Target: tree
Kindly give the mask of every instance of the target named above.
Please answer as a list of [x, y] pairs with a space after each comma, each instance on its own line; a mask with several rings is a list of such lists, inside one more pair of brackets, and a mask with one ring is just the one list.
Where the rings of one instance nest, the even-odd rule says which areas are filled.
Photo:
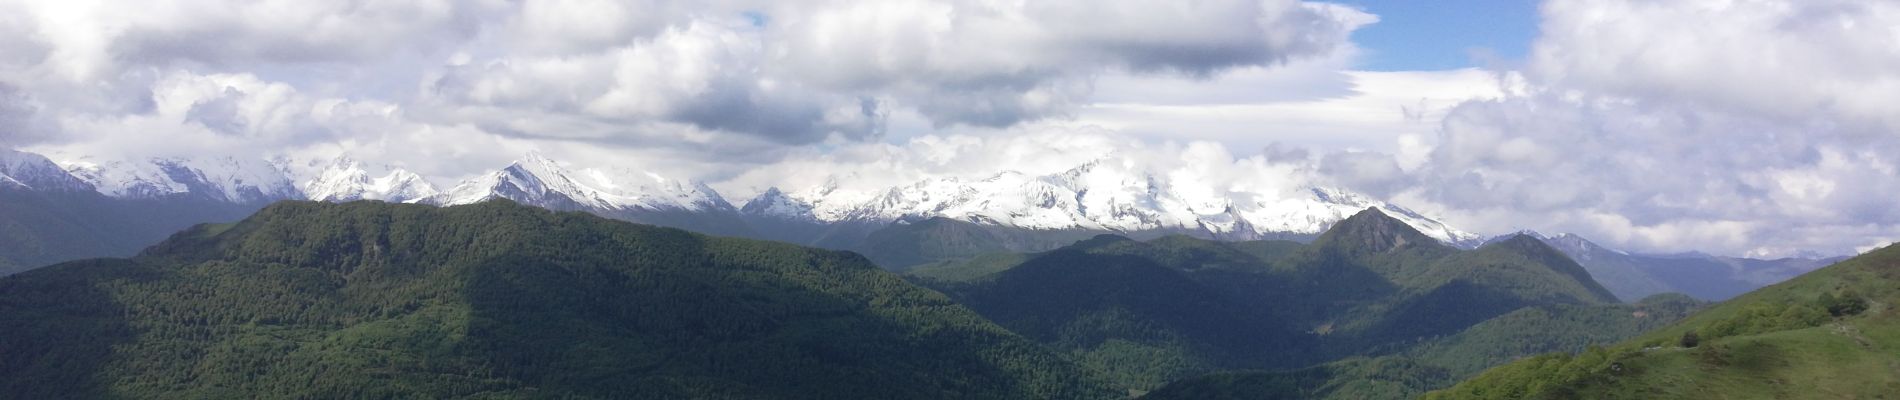
[[1822, 293], [1816, 301], [1833, 316], [1838, 317], [1855, 315], [1866, 310], [1868, 306], [1867, 301], [1856, 292], [1850, 289], [1843, 292], [1838, 296], [1832, 293]]
[[1698, 334], [1693, 330], [1689, 330], [1682, 335], [1678, 343], [1683, 347], [1688, 348], [1693, 348], [1698, 346], [1700, 340]]

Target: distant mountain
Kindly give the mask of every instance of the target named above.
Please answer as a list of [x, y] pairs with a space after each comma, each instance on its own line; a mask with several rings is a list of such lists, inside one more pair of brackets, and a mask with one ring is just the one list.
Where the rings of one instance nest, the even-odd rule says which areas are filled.
[[19, 398], [748, 398], [801, 399], [866, 398], [990, 398], [1103, 399], [1116, 397], [1074, 365], [935, 293], [906, 283], [853, 254], [751, 240], [719, 238], [495, 201], [446, 208], [367, 202], [336, 204], [283, 201], [235, 224], [202, 225], [180, 233], [132, 258], [68, 262], [0, 280], [0, 393]]
[[362, 164], [346, 156], [332, 161], [330, 165], [302, 186], [304, 197], [309, 200], [335, 202], [343, 202], [361, 200], [377, 200], [399, 203], [415, 203], [434, 202], [441, 193], [436, 187], [420, 176], [400, 168], [390, 168], [385, 175], [373, 178]]
[[424, 202], [429, 204], [452, 205], [472, 204], [493, 199], [506, 199], [522, 204], [563, 211], [584, 211], [610, 218], [686, 229], [709, 234], [746, 237], [759, 236], [740, 218], [738, 210], [712, 189], [702, 183], [676, 181], [640, 171], [591, 169], [571, 170], [560, 163], [536, 153], [530, 153], [524, 158], [498, 170], [461, 183], [446, 194]]
[[[93, 191], [109, 199], [141, 202], [170, 209], [207, 208], [202, 214], [218, 218], [159, 224], [135, 241], [111, 244], [115, 251], [87, 250], [48, 259], [60, 261], [88, 256], [119, 255], [154, 242], [157, 236], [198, 222], [226, 222], [278, 200], [356, 201], [366, 200], [437, 205], [467, 204], [498, 198], [555, 210], [584, 211], [611, 218], [680, 228], [711, 234], [755, 238], [862, 252], [887, 269], [900, 270], [923, 264], [960, 261], [992, 251], [1041, 251], [1106, 232], [1144, 240], [1175, 234], [1222, 240], [1313, 240], [1327, 228], [1364, 208], [1377, 207], [1433, 240], [1476, 249], [1479, 237], [1399, 206], [1334, 188], [1308, 187], [1284, 193], [1219, 190], [1171, 180], [1112, 159], [1097, 160], [1060, 173], [1038, 176], [1007, 172], [978, 180], [940, 178], [887, 188], [846, 188], [834, 183], [792, 192], [771, 188], [737, 207], [704, 183], [673, 179], [638, 170], [574, 166], [531, 152], [514, 162], [444, 189], [401, 167], [365, 165], [346, 156], [325, 160], [250, 160], [238, 158], [111, 160], [80, 156], [57, 161], [26, 152], [8, 151], [0, 157], [0, 190], [70, 193]], [[1690, 256], [1704, 261], [1685, 262], [1678, 258], [1604, 256], [1613, 259], [1594, 263], [1582, 252], [1566, 250], [1626, 300], [1664, 291], [1682, 291], [1705, 299], [1721, 299], [1821, 265], [1801, 258], [1773, 261]], [[916, 239], [963, 238], [956, 244], [916, 242]]]
[[[1523, 232], [1526, 236], [1534, 237], [1565, 253], [1588, 270], [1591, 276], [1622, 299], [1638, 299], [1660, 293], [1675, 292], [1710, 301], [1725, 300], [1742, 293], [1785, 280], [1845, 258], [1788, 258], [1769, 260], [1712, 256], [1700, 253], [1661, 255], [1634, 254], [1606, 248], [1574, 234], [1547, 236], [1533, 232]], [[1513, 234], [1490, 239], [1496, 241], [1518, 236]]]
[[1156, 236], [1174, 233], [1225, 240], [1308, 239], [1348, 216], [1367, 207], [1378, 207], [1438, 240], [1464, 246], [1476, 246], [1480, 238], [1403, 208], [1338, 189], [1311, 187], [1288, 193], [1223, 192], [1188, 182], [1177, 182], [1104, 159], [1052, 175], [1034, 176], [1008, 171], [980, 180], [948, 178], [929, 179], [908, 185], [873, 191], [849, 190], [832, 183], [789, 194], [773, 188], [753, 199], [743, 208], [751, 218], [824, 224], [851, 221], [873, 221], [881, 223], [939, 217], [987, 225], [1044, 231], [1072, 230]]
[[[55, 162], [31, 153], [9, 151], [0, 160], [0, 188], [19, 191], [95, 192], [109, 199], [165, 203], [238, 210], [213, 213], [220, 219], [189, 222], [222, 222], [279, 200], [357, 201], [366, 200], [437, 205], [467, 204], [499, 198], [555, 210], [584, 211], [611, 218], [687, 229], [712, 234], [766, 239], [866, 253], [887, 268], [965, 259], [996, 250], [1022, 251], [1045, 250], [1103, 232], [1147, 239], [1176, 233], [1225, 240], [1284, 239], [1307, 240], [1359, 209], [1376, 205], [1434, 238], [1462, 246], [1476, 246], [1478, 237], [1400, 207], [1337, 189], [1313, 187], [1282, 193], [1222, 191], [1188, 182], [1174, 182], [1111, 160], [1095, 161], [1058, 174], [1035, 176], [1009, 172], [978, 180], [932, 179], [890, 188], [845, 188], [832, 184], [791, 193], [770, 188], [738, 208], [704, 183], [672, 179], [637, 170], [573, 166], [530, 152], [519, 160], [445, 189], [401, 167], [365, 165], [346, 156], [328, 160], [251, 160], [235, 157], [192, 159], [166, 158], [119, 160], [79, 156]], [[938, 243], [906, 242], [900, 239], [945, 237], [942, 229], [955, 229], [972, 242], [949, 246]], [[153, 238], [113, 244], [117, 251], [82, 251], [58, 260], [113, 254], [150, 244]], [[184, 227], [167, 224], [161, 232]], [[961, 222], [952, 226], [932, 219]]]
[[536, 154], [444, 193], [420, 176], [400, 168], [368, 166], [347, 157], [305, 164], [237, 158], [110, 160], [82, 157], [58, 163], [35, 153], [0, 150], [0, 238], [0, 276], [58, 262], [92, 257], [127, 256], [183, 228], [200, 223], [233, 221], [276, 201], [305, 199], [336, 202], [366, 200], [437, 205], [465, 204], [499, 197], [550, 209], [585, 211], [613, 218], [733, 236], [755, 236], [736, 209], [703, 184], [674, 181], [643, 173], [589, 169], [574, 172]]
[[[263, 189], [229, 192], [221, 190], [212, 195], [194, 195], [182, 191], [184, 186], [168, 178], [162, 182], [178, 185], [179, 192], [159, 191], [155, 185], [130, 187], [119, 192], [123, 197], [108, 196], [99, 189], [109, 182], [82, 178], [69, 172], [38, 154], [0, 150], [0, 277], [57, 262], [86, 258], [130, 255], [180, 229], [208, 221], [229, 221], [241, 218], [263, 206], [268, 198]], [[181, 179], [203, 188], [206, 177], [220, 175], [189, 169], [173, 164], [171, 172]], [[229, 193], [249, 193], [238, 201], [227, 201]]]
[[937, 288], [1015, 332], [1066, 352], [1128, 390], [1151, 390], [1172, 381], [1218, 371], [1296, 368], [1349, 357], [1394, 356], [1432, 339], [1454, 335], [1485, 322], [1531, 307], [1615, 305], [1615, 298], [1560, 252], [1530, 238], [1495, 243], [1466, 251], [1442, 243], [1373, 207], [1357, 213], [1332, 226], [1310, 245], [1284, 241], [1218, 242], [1176, 234], [1143, 242], [1105, 234], [1054, 250], [1012, 257], [985, 256], [967, 262], [923, 266], [909, 273], [913, 280]]
[[300, 199], [304, 197], [282, 166], [261, 160], [254, 160], [236, 157], [216, 157], [201, 159], [157, 158], [137, 161], [80, 159], [71, 161], [63, 165], [70, 174], [89, 183], [101, 193], [114, 198], [135, 199], [166, 199], [191, 198], [231, 203], [264, 203], [288, 199]]
[[58, 192], [81, 192], [94, 190], [93, 185], [74, 177], [49, 159], [37, 154], [0, 149], [0, 190]]
[[1900, 391], [1900, 372], [1900, 315], [1891, 305], [1900, 304], [1900, 246], [1888, 246], [1728, 300], [1676, 323], [1610, 347], [1594, 349], [1578, 354], [1552, 354], [1528, 358], [1491, 369], [1454, 387], [1427, 395], [1428, 399], [1568, 399], [1629, 398], [1680, 399], [1733, 398], [1821, 399], [1826, 398], [1887, 398]]

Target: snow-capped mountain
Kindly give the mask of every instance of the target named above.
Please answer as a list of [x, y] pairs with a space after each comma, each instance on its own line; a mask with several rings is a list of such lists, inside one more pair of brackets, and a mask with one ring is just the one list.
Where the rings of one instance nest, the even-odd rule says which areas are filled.
[[1214, 187], [1186, 177], [1160, 175], [1113, 159], [1093, 162], [1058, 173], [1039, 176], [1008, 171], [981, 179], [935, 178], [890, 188], [845, 187], [834, 182], [797, 192], [766, 191], [739, 209], [703, 183], [671, 179], [635, 169], [573, 167], [535, 152], [492, 172], [463, 181], [449, 191], [440, 191], [423, 177], [398, 168], [372, 169], [347, 157], [303, 164], [224, 157], [197, 159], [103, 160], [81, 157], [55, 164], [30, 153], [13, 152], [6, 158], [8, 171], [42, 171], [38, 174], [8, 173], [0, 184], [47, 185], [63, 175], [66, 187], [93, 190], [114, 198], [153, 199], [180, 196], [236, 203], [262, 203], [285, 199], [331, 201], [376, 200], [444, 205], [468, 204], [497, 198], [558, 210], [588, 211], [608, 217], [694, 229], [706, 229], [731, 234], [774, 235], [743, 227], [769, 218], [770, 230], [795, 230], [802, 236], [826, 229], [793, 229], [784, 223], [822, 226], [847, 226], [867, 231], [883, 225], [939, 217], [986, 225], [1033, 230], [1073, 230], [1196, 234], [1221, 239], [1295, 238], [1318, 233], [1364, 208], [1377, 207], [1433, 237], [1458, 245], [1473, 246], [1477, 237], [1405, 208], [1339, 189], [1312, 187], [1283, 190]]
[[976, 181], [951, 178], [928, 179], [909, 185], [868, 192], [843, 190], [833, 182], [789, 195], [774, 188], [747, 203], [743, 210], [750, 215], [824, 222], [859, 221], [897, 221], [938, 216], [978, 223], [1040, 230], [1075, 229], [1131, 232], [1154, 231], [1200, 232], [1217, 238], [1239, 240], [1278, 237], [1288, 234], [1317, 234], [1339, 221], [1369, 207], [1377, 207], [1433, 237], [1454, 244], [1473, 246], [1480, 238], [1401, 207], [1338, 189], [1311, 187], [1289, 193], [1227, 192], [1157, 178], [1154, 174], [1112, 163], [1092, 162], [1058, 174], [1037, 177], [1009, 171]]
[[630, 209], [692, 211], [737, 211], [723, 197], [703, 183], [672, 180], [646, 172], [627, 170], [607, 170], [591, 168], [572, 170], [537, 153], [530, 153], [523, 158], [501, 169], [461, 183], [441, 199], [440, 203], [450, 205], [469, 204], [497, 198], [507, 199], [521, 203], [566, 210], [625, 210]]
[[1623, 251], [1606, 248], [1577, 235], [1569, 233], [1562, 233], [1555, 236], [1544, 237], [1538, 236], [1544, 242], [1576, 259], [1580, 262], [1589, 261], [1594, 258], [1609, 255], [1626, 256], [1630, 254]]
[[420, 176], [399, 168], [391, 168], [383, 177], [373, 178], [360, 162], [343, 155], [332, 161], [329, 166], [301, 186], [305, 197], [310, 200], [335, 202], [361, 200], [379, 200], [391, 202], [410, 203], [429, 201], [441, 194], [438, 189]]
[[801, 221], [818, 221], [813, 215], [813, 206], [806, 202], [798, 200], [773, 187], [768, 189], [743, 205], [741, 212], [750, 215], [769, 216]]
[[0, 188], [16, 188], [26, 190], [67, 191], [85, 191], [94, 190], [93, 186], [67, 173], [54, 162], [38, 154], [9, 150], [0, 150]]
[[71, 175], [90, 184], [103, 194], [119, 198], [156, 198], [174, 195], [190, 195], [215, 200], [239, 203], [268, 202], [279, 200], [305, 198], [285, 170], [270, 162], [232, 157], [214, 157], [198, 159], [156, 158], [136, 161], [118, 160], [98, 160], [86, 158], [63, 162], [64, 169]]

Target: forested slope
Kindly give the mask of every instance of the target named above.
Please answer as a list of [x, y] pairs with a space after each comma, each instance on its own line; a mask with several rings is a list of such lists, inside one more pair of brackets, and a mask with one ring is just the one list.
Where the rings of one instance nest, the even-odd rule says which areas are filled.
[[931, 291], [908, 284], [854, 254], [748, 240], [718, 238], [500, 202], [445, 208], [365, 202], [338, 204], [285, 201], [232, 225], [205, 225], [183, 232], [133, 258], [71, 262], [0, 279], [0, 385], [0, 392], [21, 398], [371, 398], [408, 397], [571, 398], [1112, 398], [1070, 363]]

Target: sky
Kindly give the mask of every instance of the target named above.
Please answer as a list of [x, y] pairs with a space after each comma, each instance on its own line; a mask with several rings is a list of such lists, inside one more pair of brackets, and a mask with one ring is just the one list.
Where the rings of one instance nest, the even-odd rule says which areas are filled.
[[1537, 33], [1538, 0], [1351, 0], [1340, 3], [1361, 8], [1380, 17], [1379, 23], [1361, 28], [1353, 33], [1353, 41], [1368, 51], [1356, 68], [1377, 71], [1438, 70], [1466, 68], [1503, 68], [1523, 59]]
[[1244, 186], [1265, 174], [1358, 191], [1426, 212], [1465, 230], [1495, 235], [1520, 229], [1576, 233], [1613, 247], [1648, 252], [1700, 251], [1731, 255], [1849, 254], [1900, 239], [1900, 2], [1848, 0], [1564, 0], [1526, 1], [1068, 0], [544, 1], [454, 0], [323, 2], [284, 0], [164, 0], [148, 2], [0, 0], [0, 145], [72, 160], [239, 156], [318, 161], [341, 155], [422, 174], [442, 186], [506, 165], [531, 149], [575, 165], [621, 167], [706, 182], [737, 201], [768, 187], [801, 188], [832, 183], [872, 188], [943, 176], [979, 177], [1005, 170], [1043, 174], [1104, 157], [1138, 159], [1154, 168], [1197, 171], [1215, 188]]

